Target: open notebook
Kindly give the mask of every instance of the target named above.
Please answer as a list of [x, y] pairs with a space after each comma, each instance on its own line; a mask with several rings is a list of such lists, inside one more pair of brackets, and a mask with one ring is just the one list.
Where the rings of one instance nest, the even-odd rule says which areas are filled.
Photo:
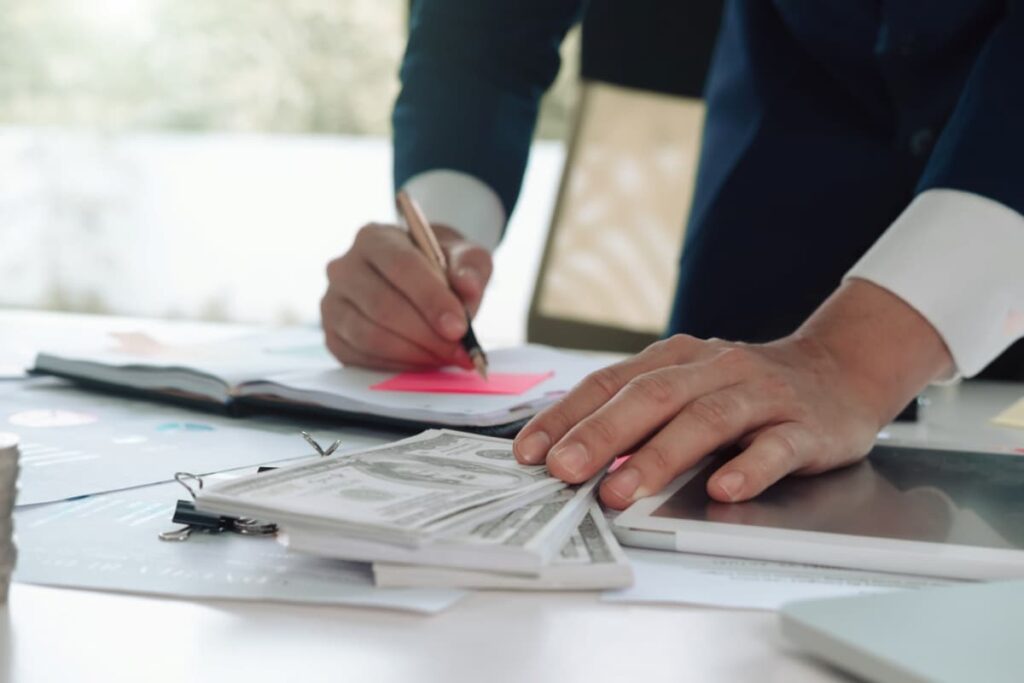
[[116, 333], [90, 348], [72, 347], [44, 351], [37, 356], [34, 372], [64, 377], [94, 386], [185, 403], [219, 407], [235, 414], [266, 408], [316, 413], [409, 427], [442, 426], [500, 433], [520, 423], [559, 398], [586, 375], [608, 360], [534, 345], [495, 350], [489, 353], [491, 377], [502, 383], [485, 385], [467, 372], [452, 368], [425, 376], [407, 375], [340, 366], [324, 349], [320, 332], [304, 328], [288, 329], [193, 344], [168, 345], [143, 333]]

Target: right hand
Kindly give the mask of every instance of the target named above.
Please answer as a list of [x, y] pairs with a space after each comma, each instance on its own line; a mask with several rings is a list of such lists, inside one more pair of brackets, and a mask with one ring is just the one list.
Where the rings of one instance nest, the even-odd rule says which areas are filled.
[[466, 314], [475, 315], [492, 271], [492, 257], [486, 249], [467, 240], [458, 232], [445, 226], [432, 226], [448, 262], [447, 283], [434, 269], [414, 244], [405, 230], [393, 225], [369, 224], [360, 230], [350, 251], [327, 265], [328, 288], [321, 301], [322, 323], [328, 348], [341, 363], [390, 370], [425, 369], [454, 364], [469, 369], [474, 366], [459, 342], [466, 332]]

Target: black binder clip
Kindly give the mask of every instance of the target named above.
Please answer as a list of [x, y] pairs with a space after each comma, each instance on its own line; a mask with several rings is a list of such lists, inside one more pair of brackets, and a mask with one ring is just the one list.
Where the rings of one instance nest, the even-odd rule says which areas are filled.
[[[158, 534], [161, 541], [185, 542], [195, 530], [207, 533], [220, 533], [225, 531], [247, 535], [269, 536], [277, 533], [278, 528], [276, 524], [263, 522], [249, 518], [239, 518], [208, 513], [197, 510], [193, 501], [178, 499], [172, 523], [185, 525], [178, 529]], [[203, 489], [203, 481], [199, 476], [184, 472], [176, 472], [173, 478], [188, 491], [194, 501], [197, 493], [187, 481], [192, 480], [196, 482], [199, 490]]]

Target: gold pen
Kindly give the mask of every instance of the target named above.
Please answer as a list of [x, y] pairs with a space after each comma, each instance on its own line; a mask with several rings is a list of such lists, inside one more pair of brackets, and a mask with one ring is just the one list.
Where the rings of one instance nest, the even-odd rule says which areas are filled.
[[[413, 242], [427, 258], [441, 276], [444, 281], [448, 282], [446, 257], [428, 221], [416, 201], [403, 190], [397, 192], [396, 201], [399, 212], [406, 224]], [[461, 340], [461, 344], [468, 354], [480, 376], [487, 382], [488, 360], [475, 335], [468, 310], [466, 310], [467, 331]]]

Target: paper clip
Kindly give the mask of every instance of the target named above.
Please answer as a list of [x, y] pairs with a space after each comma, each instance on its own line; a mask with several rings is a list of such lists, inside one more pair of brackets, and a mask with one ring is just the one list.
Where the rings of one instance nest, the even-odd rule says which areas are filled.
[[[178, 499], [172, 523], [185, 525], [178, 529], [160, 533], [158, 538], [163, 541], [176, 542], [186, 541], [194, 531], [202, 531], [208, 533], [219, 533], [226, 531], [247, 535], [267, 536], [276, 534], [278, 529], [277, 525], [248, 518], [238, 518], [199, 511], [191, 500]], [[203, 479], [195, 474], [184, 472], [177, 472], [174, 476], [175, 481], [183, 486], [194, 500], [197, 496], [196, 491], [188, 482], [195, 481], [199, 491], [203, 488]]]
[[[341, 444], [341, 440], [335, 440], [330, 446], [325, 449], [307, 432], [301, 430], [300, 434], [305, 441], [314, 448], [315, 451], [322, 457], [326, 457], [332, 455]], [[257, 470], [257, 474], [272, 471], [279, 468], [271, 466], [260, 466]]]
[[312, 446], [321, 457], [326, 457], [332, 455], [341, 444], [341, 440], [335, 440], [327, 449], [323, 449], [313, 438], [310, 434], [302, 430], [300, 433], [304, 440]]

